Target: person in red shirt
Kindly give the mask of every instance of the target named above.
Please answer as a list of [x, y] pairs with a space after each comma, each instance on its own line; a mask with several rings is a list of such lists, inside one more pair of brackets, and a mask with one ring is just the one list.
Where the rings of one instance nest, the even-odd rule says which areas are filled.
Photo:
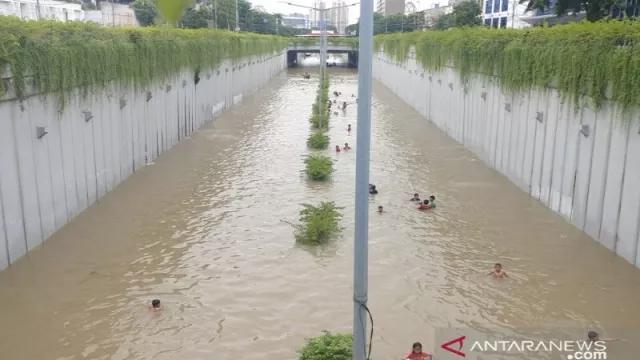
[[429, 200], [424, 200], [424, 202], [420, 204], [418, 209], [422, 210], [426, 210], [431, 208], [431, 206], [429, 204]]
[[337, 153], [341, 151], [340, 146], [338, 145], [336, 145], [335, 150]]
[[413, 344], [412, 350], [407, 353], [404, 357], [404, 360], [432, 360], [432, 355], [428, 353], [422, 351], [422, 347], [421, 343], [417, 342]]
[[349, 143], [345, 143], [344, 146], [343, 150], [344, 149], [346, 151], [351, 149], [351, 147], [347, 144]]
[[351, 131], [351, 124], [349, 124], [347, 130], [350, 134]]

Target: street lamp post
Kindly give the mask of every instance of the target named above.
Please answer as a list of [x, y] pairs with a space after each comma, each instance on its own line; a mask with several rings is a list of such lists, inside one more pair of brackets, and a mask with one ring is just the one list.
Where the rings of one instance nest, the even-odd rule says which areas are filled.
[[[331, 10], [344, 7], [348, 7], [356, 5], [360, 3], [354, 3], [344, 6], [339, 6], [328, 8], [318, 8], [295, 4], [289, 2], [281, 1], [281, 2], [291, 6], [309, 9], [311, 10], [318, 11], [320, 15], [320, 27], [321, 31], [320, 44], [320, 81], [322, 82], [324, 79], [326, 71], [326, 64], [327, 58], [326, 54], [327, 50], [326, 33], [326, 23], [324, 13]], [[322, 105], [323, 101], [327, 101], [329, 99], [323, 99], [322, 94], [320, 90], [318, 106], [319, 126], [320, 130], [322, 130], [322, 110], [323, 106]]]
[[239, 13], [238, 4], [238, 0], [235, 0], [235, 11], [236, 23], [234, 31], [238, 32], [240, 31], [239, 22]]

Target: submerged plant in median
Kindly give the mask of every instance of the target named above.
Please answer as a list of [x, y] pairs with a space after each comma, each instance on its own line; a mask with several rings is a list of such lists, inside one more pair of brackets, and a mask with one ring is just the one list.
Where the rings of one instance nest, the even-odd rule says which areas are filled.
[[333, 171], [333, 160], [327, 156], [315, 155], [310, 155], [305, 159], [306, 169], [307, 176], [312, 180], [320, 181], [328, 179]]
[[314, 338], [308, 339], [304, 347], [298, 350], [299, 360], [351, 360], [353, 355], [352, 350], [353, 342], [353, 338], [352, 334], [337, 333], [335, 334], [327, 331], [323, 331], [323, 335]]
[[341, 207], [336, 206], [334, 202], [322, 202], [318, 205], [302, 204], [303, 208], [300, 212], [299, 224], [295, 226], [295, 237], [297, 242], [305, 244], [320, 244], [328, 242], [332, 237], [340, 232], [339, 221], [343, 215], [340, 213]]
[[326, 149], [328, 146], [330, 142], [330, 137], [325, 134], [321, 131], [316, 131], [311, 134], [308, 139], [307, 142], [308, 147], [319, 150]]

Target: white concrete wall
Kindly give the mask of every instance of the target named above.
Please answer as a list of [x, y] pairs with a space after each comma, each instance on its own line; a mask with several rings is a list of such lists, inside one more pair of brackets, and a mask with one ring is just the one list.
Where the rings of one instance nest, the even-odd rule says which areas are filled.
[[[463, 86], [455, 69], [447, 68], [436, 74], [423, 69], [416, 61], [412, 52], [405, 64], [398, 65], [381, 52], [374, 56], [373, 76], [454, 139], [465, 146], [536, 199], [556, 212], [605, 246], [640, 268], [640, 162], [637, 157], [640, 152], [639, 110], [635, 109], [624, 117], [633, 121], [625, 121], [612, 102], [606, 102], [598, 113], [585, 107], [575, 114], [573, 104], [563, 103], [555, 90], [537, 91], [520, 95], [502, 91], [496, 84], [495, 79], [478, 78]], [[582, 125], [589, 125], [590, 135], [585, 137], [580, 131]], [[536, 119], [538, 112], [542, 112], [542, 123]]]
[[[23, 101], [24, 111], [17, 100], [8, 97], [0, 101], [0, 270], [19, 259], [32, 249], [40, 245], [56, 231], [131, 175], [198, 128], [217, 117], [220, 112], [241, 101], [243, 97], [259, 89], [286, 67], [286, 52], [279, 54], [243, 60], [236, 65], [225, 61], [218, 70], [202, 70], [199, 84], [194, 85], [194, 71], [186, 71], [170, 81], [158, 83], [148, 89], [121, 89], [114, 87], [84, 100], [78, 96], [69, 103], [61, 114], [57, 110], [56, 100], [43, 101], [38, 94]], [[37, 126], [46, 126], [47, 135], [37, 139]], [[93, 118], [86, 123], [82, 111], [91, 111]]]

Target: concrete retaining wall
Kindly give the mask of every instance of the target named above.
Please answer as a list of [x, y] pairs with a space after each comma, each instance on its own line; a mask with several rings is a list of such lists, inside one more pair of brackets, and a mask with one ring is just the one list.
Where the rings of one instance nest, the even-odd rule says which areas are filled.
[[[243, 97], [257, 90], [286, 67], [286, 53], [246, 59], [235, 64], [224, 62], [218, 70], [202, 71], [197, 86], [193, 70], [178, 74], [173, 80], [155, 84], [147, 89], [121, 89], [116, 87], [84, 99], [76, 95], [60, 114], [55, 98], [45, 101], [38, 95], [31, 96], [21, 104], [16, 100], [8, 97], [0, 101], [0, 271], [42, 243], [64, 225], [135, 172], [204, 124], [211, 121], [222, 111], [241, 101]], [[38, 139], [39, 129], [48, 132]]]
[[516, 94], [504, 92], [496, 84], [495, 79], [478, 78], [463, 86], [454, 68], [447, 68], [438, 73], [430, 73], [418, 64], [412, 51], [406, 62], [399, 65], [382, 53], [375, 54], [373, 68], [374, 77], [454, 139], [466, 147], [533, 197], [559, 214], [602, 244], [640, 268], [640, 162], [637, 157], [640, 152], [639, 110], [635, 110], [625, 117], [633, 121], [624, 121], [612, 103], [606, 102], [598, 113], [586, 107], [574, 114], [574, 105], [562, 102], [555, 90]]

